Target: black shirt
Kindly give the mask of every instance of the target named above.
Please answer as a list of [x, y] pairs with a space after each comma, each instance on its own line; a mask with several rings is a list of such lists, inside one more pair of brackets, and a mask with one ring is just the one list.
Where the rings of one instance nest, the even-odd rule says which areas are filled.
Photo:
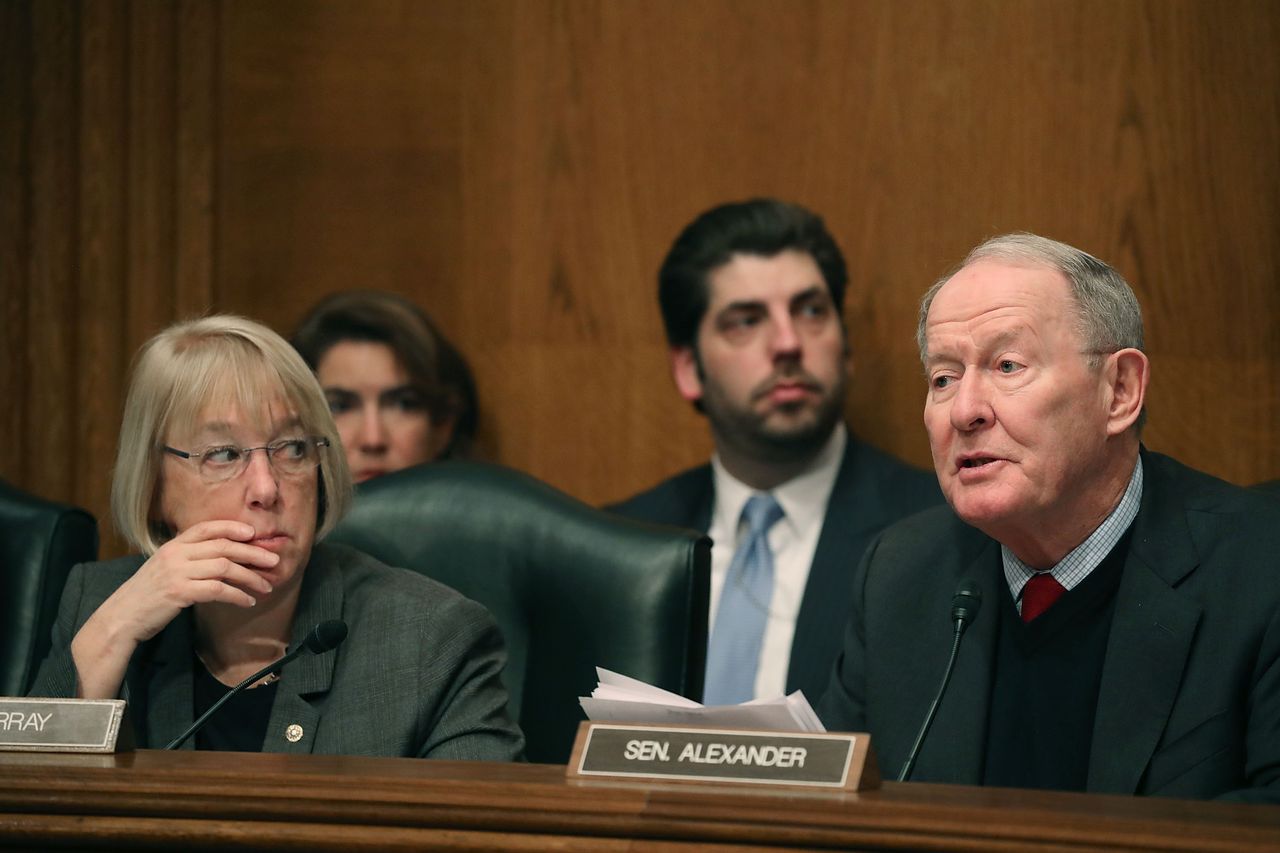
[[[262, 751], [271, 711], [279, 685], [278, 681], [244, 690], [227, 701], [195, 736], [195, 748], [201, 750], [256, 752]], [[217, 680], [197, 657], [194, 666], [194, 710], [196, 719], [231, 689]]]

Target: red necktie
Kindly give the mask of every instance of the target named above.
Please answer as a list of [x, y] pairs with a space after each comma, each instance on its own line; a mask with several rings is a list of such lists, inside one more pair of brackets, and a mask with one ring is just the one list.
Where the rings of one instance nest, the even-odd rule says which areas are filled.
[[1022, 595], [1021, 617], [1024, 623], [1029, 623], [1051, 607], [1066, 590], [1050, 573], [1036, 574], [1025, 584]]

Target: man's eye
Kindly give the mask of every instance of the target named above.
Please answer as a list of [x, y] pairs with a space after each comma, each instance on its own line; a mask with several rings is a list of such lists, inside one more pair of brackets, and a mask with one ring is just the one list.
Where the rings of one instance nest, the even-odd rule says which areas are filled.
[[1015, 373], [1019, 366], [1017, 362], [1007, 359], [999, 361], [998, 368], [1001, 373], [1008, 374]]
[[226, 465], [236, 463], [241, 457], [241, 451], [237, 448], [233, 446], [225, 446], [207, 449], [202, 455], [203, 460], [207, 463], [218, 465]]
[[944, 389], [951, 383], [952, 377], [944, 375], [940, 375], [932, 378], [931, 385], [934, 389]]
[[752, 314], [734, 314], [723, 319], [723, 327], [728, 330], [739, 329], [747, 329], [758, 324], [760, 320], [759, 316]]

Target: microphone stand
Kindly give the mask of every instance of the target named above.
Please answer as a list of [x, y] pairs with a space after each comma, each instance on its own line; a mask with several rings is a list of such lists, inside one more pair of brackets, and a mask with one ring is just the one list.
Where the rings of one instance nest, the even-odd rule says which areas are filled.
[[922, 726], [900, 773], [896, 781], [902, 782], [908, 779], [913, 769], [925, 738], [933, 722], [952, 675], [962, 637], [967, 627], [975, 618], [981, 603], [981, 589], [974, 581], [963, 581], [957, 589], [953, 599], [951, 613], [954, 624], [954, 636], [951, 652], [941, 684], [929, 708]]

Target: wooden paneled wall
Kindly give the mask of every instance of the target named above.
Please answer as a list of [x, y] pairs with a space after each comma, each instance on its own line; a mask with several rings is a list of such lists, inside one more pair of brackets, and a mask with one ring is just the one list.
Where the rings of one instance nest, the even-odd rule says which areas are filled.
[[928, 284], [986, 235], [1022, 228], [1057, 237], [1112, 261], [1130, 278], [1144, 306], [1154, 370], [1147, 444], [1240, 484], [1280, 476], [1280, 10], [1272, 0], [370, 0], [10, 2], [0, 5], [0, 335], [0, 476], [47, 497], [82, 503], [103, 519], [128, 362], [141, 341], [172, 319], [207, 310], [243, 311], [287, 332], [316, 297], [346, 287], [377, 287], [405, 293], [424, 305], [470, 356], [482, 390], [482, 450], [594, 503], [622, 497], [708, 455], [706, 427], [671, 388], [656, 301], [655, 270], [672, 237], [696, 212], [721, 201], [770, 193], [819, 210], [846, 251], [853, 280], [845, 312], [855, 348], [850, 420], [869, 441], [922, 465], [929, 459], [919, 417], [924, 391], [912, 340], [916, 300]]

